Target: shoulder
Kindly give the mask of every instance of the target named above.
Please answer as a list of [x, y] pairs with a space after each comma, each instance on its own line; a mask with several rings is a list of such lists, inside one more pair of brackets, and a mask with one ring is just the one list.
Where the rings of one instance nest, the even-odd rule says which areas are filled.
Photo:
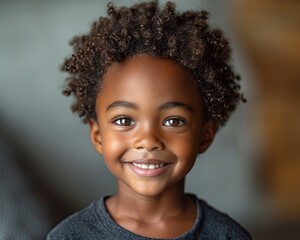
[[90, 238], [85, 237], [90, 236], [94, 235], [97, 236], [101, 231], [99, 221], [99, 215], [97, 209], [97, 207], [102, 199], [100, 199], [99, 202], [91, 203], [88, 207], [73, 214], [61, 222], [51, 230], [46, 239], [48, 240], [65, 239], [63, 240], [71, 239], [96, 239], [92, 237]]
[[228, 240], [226, 239], [241, 240], [248, 240], [252, 239], [250, 235], [247, 230], [229, 216], [226, 214], [216, 209], [205, 202], [205, 201], [198, 199], [198, 202], [202, 209], [203, 218], [202, 233], [206, 238], [204, 239], [210, 239], [213, 235], [213, 239]]

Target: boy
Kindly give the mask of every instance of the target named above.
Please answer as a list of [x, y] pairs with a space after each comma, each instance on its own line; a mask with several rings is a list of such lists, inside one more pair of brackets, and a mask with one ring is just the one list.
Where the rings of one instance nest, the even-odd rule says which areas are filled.
[[240, 93], [237, 78], [228, 64], [230, 57], [230, 51], [228, 42], [220, 30], [212, 30], [208, 27], [207, 18], [208, 13], [204, 11], [177, 13], [174, 4], [169, 1], [161, 11], [157, 2], [135, 4], [129, 8], [114, 8], [110, 3], [107, 17], [102, 17], [92, 25], [90, 33], [73, 39], [74, 54], [64, 62], [62, 69], [70, 74], [64, 94], [74, 95], [76, 100], [72, 107], [73, 111], [79, 114], [90, 127], [91, 140], [97, 151], [102, 154], [108, 168], [118, 179], [118, 189], [116, 195], [103, 197], [85, 209], [72, 215], [61, 223], [48, 235], [47, 239], [209, 239], [250, 239], [249, 233], [237, 223], [226, 215], [217, 211], [193, 195], [184, 193], [184, 178], [192, 168], [198, 154], [204, 153], [212, 142], [219, 126], [224, 124], [239, 101], [244, 99]]

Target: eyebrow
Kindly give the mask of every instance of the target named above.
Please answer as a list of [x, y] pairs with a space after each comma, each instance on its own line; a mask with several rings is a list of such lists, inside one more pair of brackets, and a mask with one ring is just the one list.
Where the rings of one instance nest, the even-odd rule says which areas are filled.
[[108, 111], [112, 109], [112, 108], [123, 107], [135, 110], [138, 110], [138, 106], [135, 104], [130, 102], [124, 101], [115, 101], [107, 107], [106, 111]]
[[[193, 108], [189, 105], [181, 102], [168, 102], [161, 105], [158, 110], [163, 111], [161, 110], [166, 110], [174, 108], [182, 108], [194, 113], [194, 112]], [[137, 110], [139, 109], [137, 105], [133, 103], [126, 101], [115, 101], [109, 105], [106, 110], [107, 111], [108, 111], [114, 108], [121, 107], [127, 108], [130, 109]]]
[[193, 113], [194, 113], [194, 112], [193, 108], [189, 105], [181, 102], [169, 102], [165, 103], [159, 107], [159, 110], [166, 110], [174, 108], [182, 108], [187, 110]]

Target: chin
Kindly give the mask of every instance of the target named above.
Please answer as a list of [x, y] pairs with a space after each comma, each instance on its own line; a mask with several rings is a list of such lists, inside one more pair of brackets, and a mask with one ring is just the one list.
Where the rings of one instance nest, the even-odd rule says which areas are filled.
[[135, 187], [131, 189], [139, 195], [147, 197], [155, 197], [160, 195], [165, 192], [164, 189], [161, 188], [161, 186], [149, 186], [149, 184], [144, 184], [138, 187], [135, 186]]

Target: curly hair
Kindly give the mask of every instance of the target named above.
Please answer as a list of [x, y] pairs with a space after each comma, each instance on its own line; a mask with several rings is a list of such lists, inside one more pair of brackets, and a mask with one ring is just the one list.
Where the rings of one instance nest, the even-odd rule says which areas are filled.
[[98, 18], [100, 19], [93, 23], [88, 34], [74, 37], [69, 44], [73, 47], [73, 54], [64, 61], [61, 70], [69, 73], [63, 93], [67, 96], [74, 95], [75, 100], [71, 107], [72, 111], [80, 116], [85, 124], [90, 119], [96, 119], [95, 105], [97, 96], [105, 73], [112, 64], [121, 62], [137, 54], [144, 54], [155, 57], [168, 59], [182, 65], [185, 69], [193, 74], [198, 88], [201, 93], [204, 103], [206, 120], [215, 122], [219, 125], [224, 125], [239, 101], [246, 101], [240, 91], [239, 78], [233, 71], [229, 63], [231, 56], [231, 50], [229, 42], [220, 29], [211, 29], [208, 24], [208, 11], [188, 11], [180, 13], [176, 11], [175, 3], [167, 2], [163, 8], [159, 7], [158, 0], [136, 4], [131, 7], [114, 7], [111, 2], [107, 6], [107, 16]]

